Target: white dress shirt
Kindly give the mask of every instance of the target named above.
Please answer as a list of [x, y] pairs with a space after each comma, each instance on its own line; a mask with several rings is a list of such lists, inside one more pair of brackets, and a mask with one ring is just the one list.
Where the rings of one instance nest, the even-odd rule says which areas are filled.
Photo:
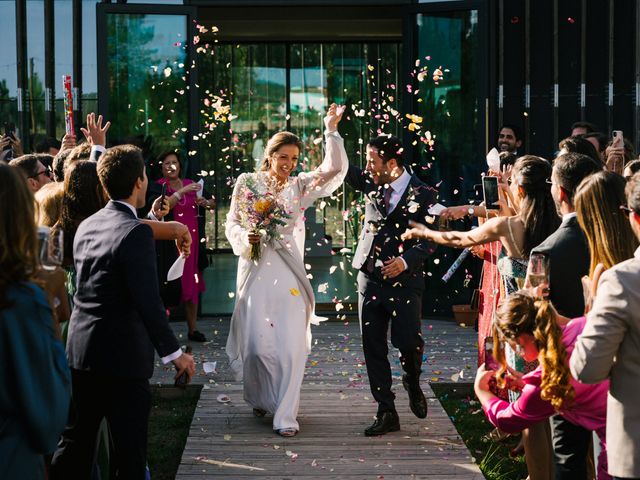
[[386, 209], [388, 214], [392, 212], [398, 204], [410, 182], [411, 176], [405, 168], [402, 174], [397, 179], [390, 183], [388, 188], [390, 188], [393, 190], [390, 197], [389, 204]]
[[[164, 357], [161, 357], [163, 364], [167, 364], [181, 356], [183, 352], [180, 348], [178, 350]], [[130, 209], [137, 219], [137, 212], [134, 206], [124, 201], [118, 200], [113, 200], [113, 202], [119, 204], [124, 205]]]

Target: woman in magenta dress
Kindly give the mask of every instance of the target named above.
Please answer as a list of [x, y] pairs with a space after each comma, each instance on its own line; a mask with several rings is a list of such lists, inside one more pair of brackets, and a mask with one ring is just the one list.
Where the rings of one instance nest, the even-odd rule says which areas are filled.
[[156, 182], [162, 185], [166, 183], [166, 194], [173, 219], [187, 226], [192, 235], [191, 254], [186, 260], [181, 281], [181, 294], [180, 301], [184, 305], [184, 309], [189, 331], [188, 336], [189, 340], [202, 342], [206, 341], [206, 337], [196, 329], [197, 325], [197, 310], [199, 294], [205, 290], [204, 280], [198, 265], [200, 239], [198, 221], [198, 207], [215, 208], [215, 199], [206, 199], [199, 194], [202, 185], [191, 180], [181, 178], [182, 166], [179, 155], [174, 150], [161, 154], [158, 158], [158, 164], [161, 168], [162, 178]]

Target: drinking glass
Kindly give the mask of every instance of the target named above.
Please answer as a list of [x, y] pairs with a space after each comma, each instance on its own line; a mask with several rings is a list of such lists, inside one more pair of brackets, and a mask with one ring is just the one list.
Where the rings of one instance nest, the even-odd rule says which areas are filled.
[[41, 225], [38, 229], [38, 235], [40, 262], [43, 268], [47, 270], [53, 270], [57, 267], [62, 266], [64, 255], [63, 231], [60, 229], [52, 230], [49, 228]]
[[[196, 183], [200, 185], [200, 188], [196, 193], [197, 198], [203, 198], [204, 185], [204, 181], [205, 180], [201, 179]], [[196, 217], [203, 217], [200, 213], [200, 206], [196, 206], [197, 213]]]
[[530, 255], [527, 271], [527, 275], [528, 283], [530, 286], [535, 288], [541, 285], [549, 283], [549, 259], [545, 254], [539, 253], [534, 253]]

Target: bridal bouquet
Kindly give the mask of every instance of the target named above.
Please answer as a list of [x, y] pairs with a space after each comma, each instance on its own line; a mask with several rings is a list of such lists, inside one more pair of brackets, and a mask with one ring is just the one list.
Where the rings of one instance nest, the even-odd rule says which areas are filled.
[[[262, 235], [269, 241], [278, 237], [277, 227], [286, 225], [286, 220], [292, 217], [286, 210], [284, 206], [279, 202], [274, 194], [268, 191], [263, 193], [260, 192], [256, 184], [255, 178], [248, 176], [245, 182], [244, 188], [237, 201], [237, 206], [241, 221], [243, 227], [253, 233], [258, 233]], [[257, 262], [261, 257], [261, 243], [251, 244], [250, 259]]]

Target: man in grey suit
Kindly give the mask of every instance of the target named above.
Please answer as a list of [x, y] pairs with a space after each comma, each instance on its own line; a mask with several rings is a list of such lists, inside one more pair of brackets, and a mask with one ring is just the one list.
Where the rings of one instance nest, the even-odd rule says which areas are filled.
[[[581, 383], [598, 383], [610, 377], [610, 387], [607, 403], [607, 424], [606, 433], [609, 474], [618, 479], [640, 479], [640, 404], [637, 399], [640, 392], [640, 247], [632, 259], [619, 263], [602, 274], [592, 309], [588, 314], [586, 326], [577, 341], [570, 362], [572, 375]], [[621, 210], [628, 214], [630, 224], [636, 236], [640, 239], [640, 174], [636, 174], [627, 185], [627, 206], [621, 206]]]

